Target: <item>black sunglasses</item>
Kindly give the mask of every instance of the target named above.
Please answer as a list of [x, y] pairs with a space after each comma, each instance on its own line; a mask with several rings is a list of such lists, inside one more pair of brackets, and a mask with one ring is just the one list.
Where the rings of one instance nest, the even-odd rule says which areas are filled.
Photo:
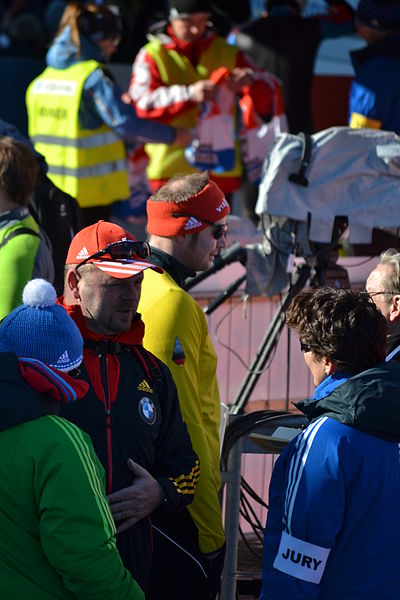
[[191, 214], [183, 213], [174, 213], [171, 215], [175, 218], [184, 217], [189, 217], [197, 219], [198, 221], [202, 221], [215, 228], [213, 236], [215, 240], [219, 240], [226, 234], [228, 227], [226, 224], [217, 224], [208, 220], [203, 217], [199, 217], [195, 215]]
[[151, 256], [151, 251], [148, 242], [143, 241], [123, 240], [122, 241], [114, 242], [101, 250], [87, 257], [77, 265], [77, 268], [94, 259], [109, 254], [111, 258], [105, 260], [119, 260], [135, 258], [148, 260]]
[[310, 352], [311, 350], [311, 346], [307, 344], [303, 343], [300, 339], [300, 348], [302, 352]]

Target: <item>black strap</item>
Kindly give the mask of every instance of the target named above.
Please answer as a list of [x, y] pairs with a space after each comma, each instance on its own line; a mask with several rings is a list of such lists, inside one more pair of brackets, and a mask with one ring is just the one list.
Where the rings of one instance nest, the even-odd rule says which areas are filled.
[[14, 230], [0, 242], [0, 248], [1, 248], [6, 245], [8, 241], [18, 235], [25, 234], [33, 235], [34, 236], [40, 238], [40, 234], [31, 229], [24, 227], [19, 228]]
[[307, 188], [309, 182], [305, 175], [306, 171], [310, 165], [312, 150], [312, 139], [310, 135], [301, 131], [299, 134], [298, 134], [302, 142], [302, 147], [301, 160], [300, 167], [298, 173], [293, 173], [289, 175], [289, 181]]

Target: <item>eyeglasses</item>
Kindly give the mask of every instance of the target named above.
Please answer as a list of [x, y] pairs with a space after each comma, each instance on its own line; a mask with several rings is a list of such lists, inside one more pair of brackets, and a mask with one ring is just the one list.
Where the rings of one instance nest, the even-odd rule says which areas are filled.
[[208, 220], [203, 217], [199, 217], [195, 215], [184, 213], [174, 213], [171, 215], [175, 218], [186, 217], [194, 218], [200, 221], [202, 221], [215, 228], [213, 235], [214, 239], [218, 240], [225, 236], [228, 228], [227, 224], [217, 224]]
[[148, 260], [151, 256], [151, 251], [148, 242], [143, 241], [123, 240], [122, 241], [114, 242], [110, 244], [101, 250], [87, 257], [77, 265], [77, 269], [86, 263], [96, 258], [109, 254], [111, 258], [105, 260], [119, 260], [135, 258]]
[[399, 292], [389, 291], [384, 291], [370, 292], [365, 289], [360, 292], [365, 295], [365, 294], [371, 297], [371, 298], [377, 295], [399, 295]]
[[311, 346], [305, 343], [303, 343], [300, 339], [300, 348], [302, 352], [310, 352], [311, 350]]

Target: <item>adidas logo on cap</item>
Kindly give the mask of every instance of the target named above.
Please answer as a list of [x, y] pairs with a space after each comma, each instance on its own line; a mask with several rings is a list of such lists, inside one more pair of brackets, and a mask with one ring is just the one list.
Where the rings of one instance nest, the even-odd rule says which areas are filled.
[[186, 224], [185, 225], [184, 230], [189, 230], [197, 228], [201, 226], [202, 224], [201, 222], [194, 217], [190, 217]]
[[82, 258], [82, 260], [88, 257], [89, 255], [89, 253], [85, 245], [79, 252], [76, 257], [76, 259], [81, 260]]

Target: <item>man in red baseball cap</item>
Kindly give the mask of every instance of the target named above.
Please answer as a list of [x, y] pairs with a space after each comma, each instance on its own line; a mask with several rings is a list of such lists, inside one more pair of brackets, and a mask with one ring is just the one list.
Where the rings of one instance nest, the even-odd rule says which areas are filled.
[[150, 259], [150, 249], [147, 242], [138, 241], [127, 231], [113, 223], [100, 221], [77, 233], [71, 243], [66, 260], [64, 298], [60, 300], [81, 331], [84, 341], [84, 357], [80, 377], [90, 384], [89, 392], [81, 403], [65, 408], [63, 416], [76, 424], [90, 435], [96, 452], [106, 471], [107, 491], [112, 513], [117, 526], [117, 543], [123, 562], [146, 592], [148, 585], [152, 548], [150, 513], [168, 517], [181, 509], [192, 500], [199, 474], [199, 462], [194, 452], [180, 412], [176, 388], [168, 368], [159, 360], [143, 348], [144, 325], [137, 311], [143, 274], [146, 269], [162, 272]]

